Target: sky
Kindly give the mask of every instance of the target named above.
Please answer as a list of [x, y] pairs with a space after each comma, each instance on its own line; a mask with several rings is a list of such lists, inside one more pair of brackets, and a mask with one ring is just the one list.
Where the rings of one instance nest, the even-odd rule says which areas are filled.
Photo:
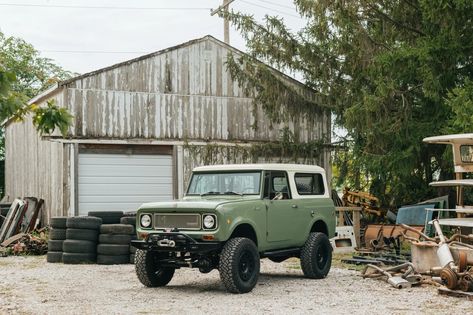
[[[222, 0], [56, 0], [0, 0], [0, 29], [5, 35], [23, 38], [41, 52], [41, 56], [53, 59], [55, 63], [70, 71], [78, 73], [86, 73], [146, 54], [186, 42], [207, 35], [211, 35], [223, 41], [223, 20], [219, 16], [210, 16], [210, 10], [222, 5]], [[252, 14], [260, 21], [266, 14], [281, 16], [292, 30], [296, 30], [303, 26], [303, 20], [299, 17], [291, 0], [235, 0], [229, 7], [244, 13]], [[239, 49], [246, 51], [244, 41], [238, 32], [230, 26], [230, 44]], [[82, 8], [84, 7], [101, 7], [99, 8]]]

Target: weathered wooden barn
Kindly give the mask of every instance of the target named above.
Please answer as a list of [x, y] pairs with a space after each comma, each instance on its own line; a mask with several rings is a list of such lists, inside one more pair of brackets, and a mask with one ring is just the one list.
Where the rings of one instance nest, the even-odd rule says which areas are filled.
[[[244, 53], [210, 36], [186, 43], [79, 76], [58, 84], [31, 101], [41, 106], [52, 99], [59, 105], [67, 108], [75, 117], [66, 139], [57, 135], [39, 136], [30, 120], [20, 123], [9, 122], [6, 126], [6, 194], [11, 199], [20, 196], [35, 196], [45, 199], [44, 219], [48, 221], [50, 216], [86, 214], [89, 210], [134, 210], [143, 202], [165, 200], [183, 196], [192, 167], [205, 164], [273, 160], [284, 162], [285, 158], [271, 153], [271, 149], [256, 146], [277, 143], [283, 130], [296, 134], [300, 143], [323, 141], [329, 144], [331, 131], [330, 111], [321, 108], [309, 119], [302, 114], [278, 123], [271, 122], [261, 107], [255, 104], [228, 72], [225, 65], [229, 53], [240, 56]], [[329, 170], [329, 149], [321, 149], [304, 162], [318, 164]], [[279, 73], [284, 80], [303, 87], [301, 83]]]

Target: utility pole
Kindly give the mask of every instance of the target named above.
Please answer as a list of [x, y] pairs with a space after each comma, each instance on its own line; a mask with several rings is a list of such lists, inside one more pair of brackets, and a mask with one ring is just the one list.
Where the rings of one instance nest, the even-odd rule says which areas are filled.
[[[228, 8], [230, 3], [231, 3], [236, 0], [223, 0], [223, 4], [216, 9], [212, 11], [211, 12], [211, 16], [212, 16], [219, 12], [223, 9], [226, 12], [228, 12]], [[229, 26], [229, 22], [226, 16], [224, 18], [224, 41], [226, 44], [230, 44]]]

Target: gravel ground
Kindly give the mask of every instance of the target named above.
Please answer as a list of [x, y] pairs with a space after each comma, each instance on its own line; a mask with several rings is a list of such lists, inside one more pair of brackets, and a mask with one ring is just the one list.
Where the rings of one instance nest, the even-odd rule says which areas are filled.
[[358, 276], [359, 272], [338, 268], [333, 268], [326, 279], [320, 280], [303, 279], [297, 260], [277, 264], [262, 259], [261, 273], [258, 284], [252, 292], [244, 295], [228, 294], [220, 282], [218, 271], [213, 271], [208, 274], [201, 274], [197, 270], [185, 269], [178, 270], [169, 285], [163, 288], [147, 288], [141, 285], [135, 275], [133, 265], [104, 266], [100, 265], [67, 265], [46, 263], [44, 257], [12, 257], [0, 258], [0, 314], [194, 314], [214, 313], [237, 314], [258, 314], [263, 313], [280, 314], [287, 313], [302, 314], [306, 313], [315, 314], [417, 314], [421, 313], [430, 314], [471, 314], [473, 305], [471, 301], [438, 295], [434, 286], [398, 290], [379, 280], [363, 279]]

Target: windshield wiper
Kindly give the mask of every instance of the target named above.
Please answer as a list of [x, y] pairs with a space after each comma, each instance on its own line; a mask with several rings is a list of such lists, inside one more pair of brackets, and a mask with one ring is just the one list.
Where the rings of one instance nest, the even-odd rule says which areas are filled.
[[227, 191], [223, 193], [226, 195], [236, 195], [243, 196], [243, 194], [238, 192], [231, 191]]
[[213, 195], [217, 195], [221, 193], [217, 191], [209, 191], [201, 194], [200, 195], [200, 196]]

